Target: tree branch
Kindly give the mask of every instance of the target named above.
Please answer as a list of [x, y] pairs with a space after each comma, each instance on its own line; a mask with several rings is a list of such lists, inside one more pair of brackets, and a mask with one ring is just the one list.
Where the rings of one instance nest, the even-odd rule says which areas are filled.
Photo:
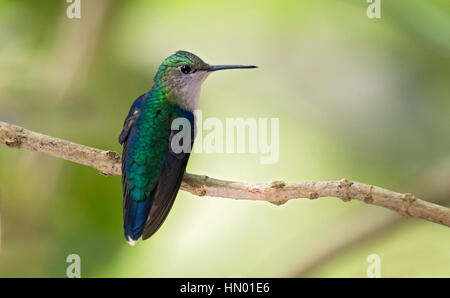
[[[378, 187], [348, 180], [308, 182], [288, 184], [282, 181], [275, 181], [269, 184], [256, 184], [219, 180], [205, 176], [186, 173], [182, 181], [181, 189], [198, 196], [210, 196], [235, 199], [265, 201], [280, 205], [291, 199], [300, 198], [316, 199], [322, 197], [336, 197], [346, 201], [356, 199], [368, 204], [380, 206], [398, 212], [401, 216], [420, 218], [450, 227], [450, 209], [446, 207], [421, 200], [408, 193], [399, 193]], [[12, 148], [25, 149], [46, 153], [53, 156], [71, 161], [98, 169], [104, 175], [121, 175], [121, 162], [120, 155], [115, 152], [96, 149], [27, 130], [21, 127], [0, 121], [0, 142]]]

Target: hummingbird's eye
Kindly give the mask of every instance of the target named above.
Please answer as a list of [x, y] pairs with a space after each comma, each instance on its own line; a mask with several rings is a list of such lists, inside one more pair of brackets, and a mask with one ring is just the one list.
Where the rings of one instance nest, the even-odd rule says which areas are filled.
[[191, 71], [192, 70], [190, 66], [188, 65], [182, 65], [180, 69], [183, 74], [189, 74]]

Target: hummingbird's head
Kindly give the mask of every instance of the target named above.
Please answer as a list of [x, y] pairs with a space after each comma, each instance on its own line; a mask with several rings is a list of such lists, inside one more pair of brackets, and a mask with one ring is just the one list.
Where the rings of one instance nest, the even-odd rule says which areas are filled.
[[246, 65], [222, 65], [212, 66], [206, 63], [196, 55], [186, 51], [179, 51], [164, 60], [160, 66], [154, 80], [156, 84], [163, 86], [172, 94], [175, 102], [184, 108], [192, 111], [197, 109], [201, 86], [207, 77], [214, 71], [227, 69], [248, 68], [256, 68], [256, 66]]

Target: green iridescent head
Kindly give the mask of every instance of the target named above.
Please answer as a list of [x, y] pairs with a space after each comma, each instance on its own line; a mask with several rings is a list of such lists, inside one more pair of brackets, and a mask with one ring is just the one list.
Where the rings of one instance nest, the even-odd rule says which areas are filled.
[[201, 86], [205, 79], [214, 71], [227, 69], [250, 68], [256, 68], [256, 66], [248, 65], [222, 65], [212, 66], [206, 63], [196, 55], [186, 51], [179, 51], [164, 60], [160, 66], [154, 80], [156, 85], [166, 89], [168, 94], [170, 94], [173, 100], [182, 107], [192, 111], [197, 108]]
[[202, 59], [195, 55], [189, 52], [185, 51], [177, 51], [176, 53], [170, 56], [164, 60], [160, 67], [161, 68], [166, 70], [171, 68], [175, 68], [183, 66], [189, 66], [197, 70], [205, 70], [209, 68], [209, 64], [205, 63]]

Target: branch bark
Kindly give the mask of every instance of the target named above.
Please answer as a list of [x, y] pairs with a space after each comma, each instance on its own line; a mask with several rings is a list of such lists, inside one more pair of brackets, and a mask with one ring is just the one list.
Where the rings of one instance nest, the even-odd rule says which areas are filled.
[[[279, 180], [268, 184], [255, 184], [214, 179], [207, 176], [185, 173], [181, 189], [198, 196], [209, 196], [243, 200], [267, 201], [277, 205], [281, 205], [291, 199], [301, 198], [316, 199], [323, 197], [334, 197], [339, 198], [346, 202], [355, 199], [365, 203], [380, 206], [394, 211], [405, 217], [411, 217], [420, 218], [450, 227], [450, 209], [446, 207], [421, 200], [408, 193], [399, 193], [379, 187], [345, 179], [334, 181], [326, 181], [295, 183], [289, 184]], [[28, 130], [22, 127], [0, 121], [0, 142], [11, 148], [24, 149], [41, 152], [60, 158], [98, 169], [104, 175], [121, 175], [121, 162], [120, 155], [116, 152], [97, 149], [74, 143]]]

